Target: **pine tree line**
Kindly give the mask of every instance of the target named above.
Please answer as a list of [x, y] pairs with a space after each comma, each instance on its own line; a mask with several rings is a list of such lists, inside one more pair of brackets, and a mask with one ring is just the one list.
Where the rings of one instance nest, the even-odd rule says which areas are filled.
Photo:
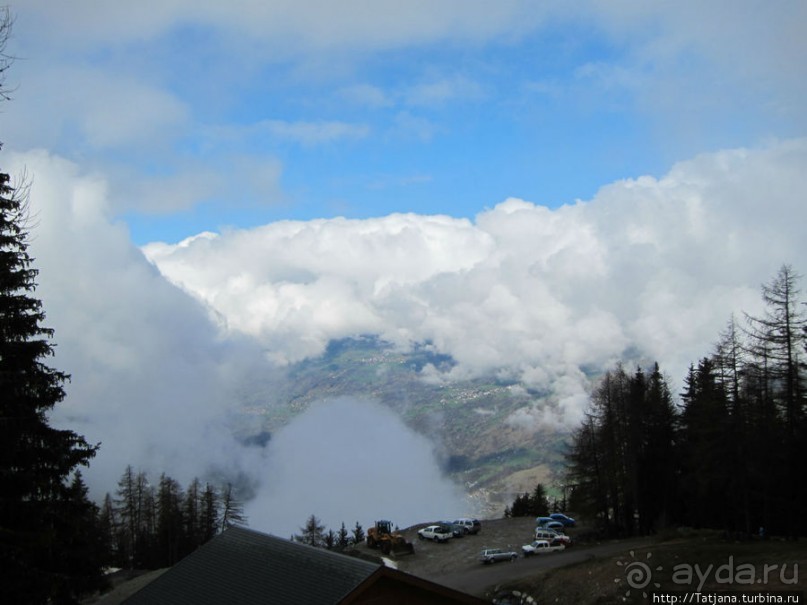
[[[547, 516], [550, 511], [550, 503], [544, 485], [538, 482], [532, 493], [526, 492], [517, 496], [511, 505], [506, 507], [504, 512], [505, 518], [532, 516], [532, 517]], [[565, 510], [565, 505], [555, 499], [552, 508], [554, 510]]]
[[747, 535], [762, 530], [786, 536], [806, 535], [807, 529], [807, 489], [803, 480], [807, 449], [807, 395], [805, 389], [807, 342], [807, 320], [803, 302], [799, 301], [798, 276], [789, 266], [783, 266], [775, 277], [761, 289], [766, 309], [761, 317], [747, 315], [744, 327], [732, 319], [719, 337], [713, 352], [689, 368], [677, 406], [657, 364], [648, 377], [641, 368], [629, 376], [621, 365], [607, 372], [594, 390], [585, 420], [573, 435], [567, 459], [569, 479], [572, 486], [571, 507], [595, 516], [606, 531], [616, 534], [650, 533], [664, 526], [679, 525], [714, 528]]
[[352, 531], [348, 531], [343, 521], [339, 530], [335, 533], [331, 528], [326, 531], [326, 527], [313, 513], [307, 520], [305, 525], [300, 528], [300, 533], [290, 536], [292, 541], [320, 548], [342, 552], [356, 544], [362, 543], [366, 537], [362, 525], [357, 521]]
[[119, 481], [115, 497], [107, 493], [98, 514], [98, 522], [110, 566], [132, 569], [156, 569], [172, 565], [228, 527], [245, 524], [243, 508], [230, 482], [218, 488], [195, 477], [186, 489], [165, 473], [161, 474], [157, 485], [150, 483], [144, 472], [136, 472], [128, 465]]

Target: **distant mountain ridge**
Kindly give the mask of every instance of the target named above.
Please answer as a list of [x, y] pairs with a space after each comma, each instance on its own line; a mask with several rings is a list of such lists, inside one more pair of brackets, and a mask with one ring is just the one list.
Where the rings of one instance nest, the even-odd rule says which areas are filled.
[[322, 356], [292, 365], [282, 374], [267, 376], [241, 395], [242, 413], [239, 424], [244, 440], [254, 444], [265, 444], [272, 434], [315, 402], [342, 396], [370, 398], [395, 411], [407, 425], [433, 442], [443, 470], [470, 492], [475, 492], [495, 506], [508, 501], [512, 494], [533, 488], [536, 480], [550, 481], [561, 467], [567, 431], [558, 429], [527, 430], [508, 420], [518, 410], [540, 404], [544, 394], [527, 390], [517, 383], [485, 378], [438, 384], [424, 379], [422, 371], [429, 364], [441, 371], [449, 370], [455, 363], [449, 356], [434, 353], [428, 345], [409, 352], [400, 352], [374, 336], [333, 341]]

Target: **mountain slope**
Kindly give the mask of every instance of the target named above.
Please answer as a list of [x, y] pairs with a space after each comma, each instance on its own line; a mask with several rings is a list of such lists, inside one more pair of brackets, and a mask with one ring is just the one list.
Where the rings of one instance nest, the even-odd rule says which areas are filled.
[[516, 411], [541, 405], [543, 394], [529, 391], [518, 384], [483, 378], [448, 383], [425, 380], [423, 370], [430, 365], [442, 372], [454, 364], [449, 357], [435, 354], [425, 346], [410, 352], [400, 352], [373, 337], [334, 341], [323, 356], [290, 366], [285, 373], [263, 377], [242, 394], [242, 414], [238, 426], [245, 439], [263, 441], [315, 402], [344, 396], [374, 399], [397, 413], [408, 426], [432, 440], [444, 471], [463, 484], [469, 492], [481, 493], [496, 508], [510, 501], [513, 494], [533, 488], [537, 481], [549, 482], [561, 466], [566, 432], [557, 428], [527, 428], [512, 419]]

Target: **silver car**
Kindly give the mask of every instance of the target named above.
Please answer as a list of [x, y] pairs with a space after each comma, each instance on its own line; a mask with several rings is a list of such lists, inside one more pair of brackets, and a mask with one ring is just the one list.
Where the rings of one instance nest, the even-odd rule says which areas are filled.
[[486, 549], [480, 552], [480, 561], [484, 564], [488, 564], [503, 561], [515, 561], [518, 557], [518, 553], [511, 551], [506, 551], [502, 549]]

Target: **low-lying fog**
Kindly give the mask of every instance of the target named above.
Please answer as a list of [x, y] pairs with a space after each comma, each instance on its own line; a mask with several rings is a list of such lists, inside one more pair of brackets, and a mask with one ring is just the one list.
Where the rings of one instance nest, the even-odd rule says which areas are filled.
[[327, 527], [337, 531], [343, 521], [349, 531], [358, 522], [366, 529], [378, 519], [389, 519], [403, 528], [417, 522], [460, 517], [474, 512], [461, 490], [442, 474], [430, 442], [407, 427], [396, 414], [376, 403], [360, 399], [340, 398], [314, 405], [274, 436], [265, 448], [264, 464], [259, 472], [260, 488], [246, 509], [250, 526], [282, 536], [297, 533], [308, 517], [314, 513]]

